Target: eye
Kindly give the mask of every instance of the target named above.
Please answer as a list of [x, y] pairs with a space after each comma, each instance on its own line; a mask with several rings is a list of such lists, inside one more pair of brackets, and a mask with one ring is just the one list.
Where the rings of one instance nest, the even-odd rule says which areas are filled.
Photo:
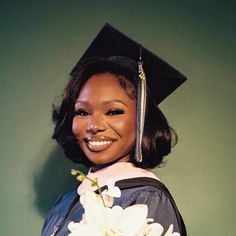
[[124, 114], [124, 111], [121, 109], [112, 109], [108, 110], [109, 111], [105, 114], [108, 115], [112, 116], [116, 115], [120, 115]]
[[88, 116], [89, 114], [89, 112], [87, 110], [83, 109], [79, 109], [74, 112], [75, 116]]

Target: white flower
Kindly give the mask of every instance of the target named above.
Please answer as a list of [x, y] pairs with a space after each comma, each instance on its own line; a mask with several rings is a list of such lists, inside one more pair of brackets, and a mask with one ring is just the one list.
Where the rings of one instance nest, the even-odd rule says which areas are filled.
[[[148, 210], [146, 205], [139, 204], [128, 207], [124, 209], [119, 206], [114, 206], [113, 208], [105, 207], [103, 206], [102, 202], [94, 192], [86, 192], [81, 198], [81, 202], [85, 210], [84, 216], [82, 221], [78, 223], [71, 222], [68, 227], [71, 232], [70, 236], [74, 236], [78, 235], [83, 236], [87, 235], [102, 236], [106, 235], [108, 236], [112, 235], [127, 236], [138, 236], [140, 231], [142, 232], [146, 224], [146, 219]], [[132, 223], [135, 221], [135, 224]]]
[[109, 180], [107, 184], [108, 189], [106, 191], [106, 189], [102, 192], [102, 196], [106, 206], [110, 207], [112, 206], [114, 201], [114, 197], [117, 198], [119, 198], [121, 195], [121, 190], [116, 186], [115, 185], [115, 181], [113, 180]]
[[114, 197], [119, 198], [121, 195], [121, 190], [116, 186], [115, 185], [115, 181], [113, 180], [109, 180], [107, 184], [108, 189], [103, 191], [103, 193], [112, 197]]
[[[108, 190], [103, 191], [101, 195], [91, 191], [87, 191], [80, 197], [80, 201], [83, 206], [85, 211], [81, 221], [77, 223], [73, 222], [69, 222], [68, 228], [71, 232], [68, 236], [86, 236], [90, 235], [97, 236], [161, 236], [163, 232], [163, 227], [158, 223], [152, 223], [154, 219], [147, 219], [148, 209], [147, 205], [143, 204], [138, 204], [130, 206], [124, 209], [119, 206], [115, 206], [111, 207], [113, 204], [113, 197], [121, 197], [121, 192], [119, 188], [115, 186], [115, 182], [112, 181], [107, 184]], [[169, 229], [164, 236], [180, 236], [180, 233], [173, 233], [173, 225], [170, 225]]]

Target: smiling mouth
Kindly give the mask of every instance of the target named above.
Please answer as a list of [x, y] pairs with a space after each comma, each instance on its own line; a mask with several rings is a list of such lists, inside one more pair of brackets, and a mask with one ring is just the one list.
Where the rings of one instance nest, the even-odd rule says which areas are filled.
[[89, 141], [88, 143], [93, 146], [99, 146], [106, 145], [112, 143], [112, 141]]
[[86, 143], [87, 146], [90, 151], [97, 152], [103, 151], [110, 147], [112, 145], [113, 141], [109, 140], [96, 141], [88, 140]]

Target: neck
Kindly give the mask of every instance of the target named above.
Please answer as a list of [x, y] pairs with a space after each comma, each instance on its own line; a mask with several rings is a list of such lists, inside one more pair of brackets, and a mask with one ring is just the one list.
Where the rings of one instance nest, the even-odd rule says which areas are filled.
[[90, 171], [93, 172], [95, 172], [99, 170], [114, 164], [120, 162], [129, 162], [130, 160], [130, 154], [128, 154], [128, 155], [120, 157], [117, 159], [111, 162], [102, 164], [95, 164], [91, 167]]

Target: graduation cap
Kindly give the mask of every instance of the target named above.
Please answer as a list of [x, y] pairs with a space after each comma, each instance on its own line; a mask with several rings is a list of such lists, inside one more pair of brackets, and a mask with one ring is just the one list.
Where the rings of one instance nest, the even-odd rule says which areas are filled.
[[137, 116], [136, 147], [136, 160], [140, 162], [142, 161], [142, 157], [141, 146], [144, 124], [146, 101], [146, 83], [150, 90], [153, 99], [157, 105], [159, 104], [178, 87], [187, 79], [186, 77], [166, 62], [140, 44], [119, 31], [108, 23], [106, 23], [89, 46], [73, 69], [70, 74], [71, 76], [75, 75], [81, 61], [90, 57], [102, 57], [109, 58], [115, 56], [120, 56], [127, 57], [137, 62], [139, 78], [137, 88]]

